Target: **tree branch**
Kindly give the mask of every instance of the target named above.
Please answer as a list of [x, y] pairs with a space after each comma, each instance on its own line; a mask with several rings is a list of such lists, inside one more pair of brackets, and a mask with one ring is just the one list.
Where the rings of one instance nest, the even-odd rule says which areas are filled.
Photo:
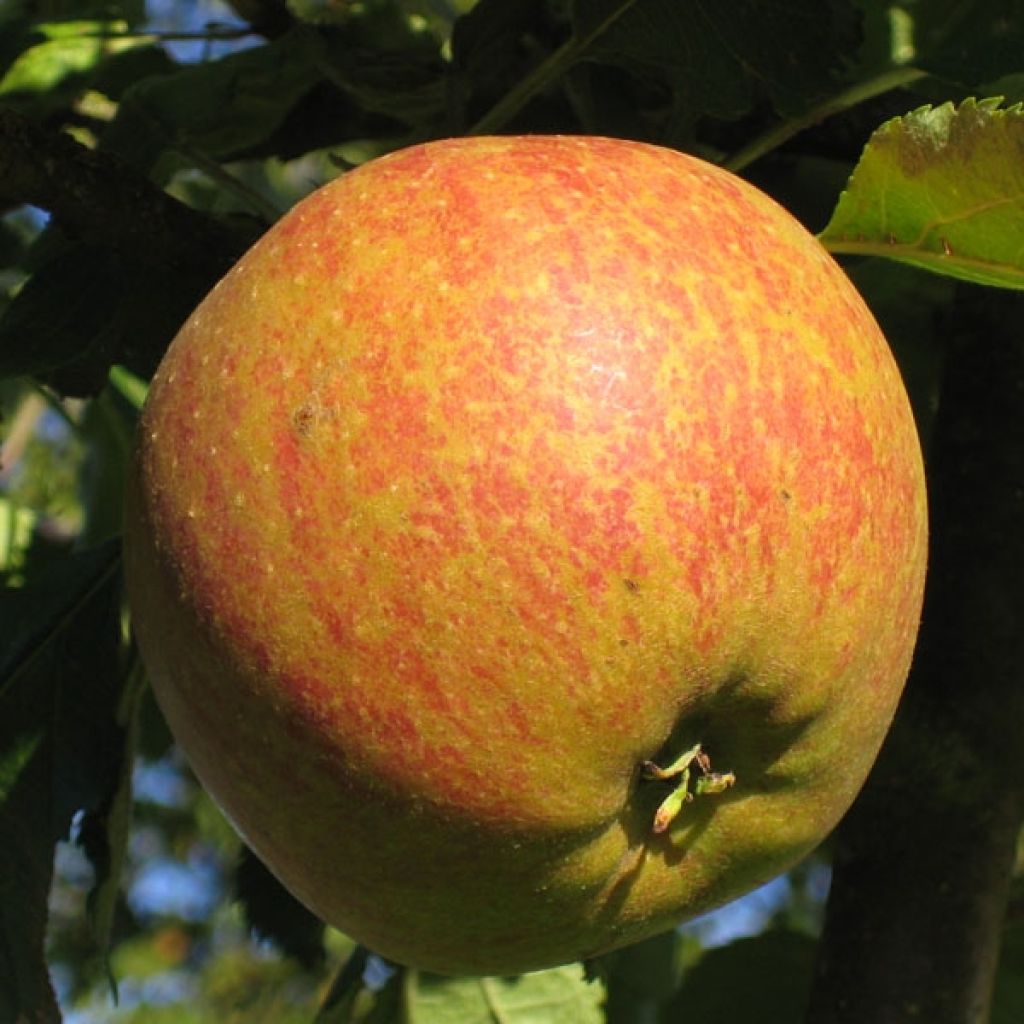
[[932, 557], [923, 624], [912, 677], [892, 730], [867, 785], [836, 834], [835, 870], [808, 1019], [811, 1024], [910, 1024], [983, 1024], [987, 1022], [1024, 799], [1024, 771], [1020, 739], [1024, 723], [1024, 629], [1024, 532], [1024, 423], [1019, 410], [1024, 380], [1024, 345], [1011, 327], [1024, 314], [1024, 302], [1017, 296], [964, 288], [958, 305], [929, 459], [932, 517]]
[[239, 257], [251, 238], [243, 238], [209, 216], [191, 208], [162, 191], [141, 174], [109, 154], [87, 148], [65, 133], [46, 129], [10, 109], [0, 108], [0, 202], [34, 205], [50, 213], [55, 223], [70, 237], [105, 246], [134, 261], [219, 275]]

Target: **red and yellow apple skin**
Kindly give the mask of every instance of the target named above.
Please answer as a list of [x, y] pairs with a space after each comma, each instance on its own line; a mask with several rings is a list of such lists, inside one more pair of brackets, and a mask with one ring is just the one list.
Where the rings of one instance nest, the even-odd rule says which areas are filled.
[[[675, 151], [599, 138], [531, 137], [454, 139], [411, 148], [372, 162], [321, 188], [284, 217], [214, 289], [171, 345], [145, 407], [126, 517], [125, 569], [140, 647], [165, 717], [200, 778], [259, 856], [314, 912], [386, 957], [448, 973], [512, 973], [588, 957], [642, 938], [748, 891], [799, 860], [830, 831], [861, 785], [890, 722], [908, 667], [918, 623], [926, 555], [925, 485], [913, 418], [887, 343], [850, 282], [811, 236], [769, 199], [734, 176]], [[698, 742], [735, 786], [690, 802], [662, 835], [652, 832], [653, 813], [671, 786], [642, 777], [645, 759], [664, 765]]]

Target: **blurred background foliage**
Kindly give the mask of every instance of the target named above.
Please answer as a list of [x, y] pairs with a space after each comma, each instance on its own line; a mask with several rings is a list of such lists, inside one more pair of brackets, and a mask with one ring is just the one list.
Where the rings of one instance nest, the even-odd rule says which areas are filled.
[[[2, 0], [0, 9], [0, 204], [0, 630], [0, 994], [0, 1021], [13, 993], [46, 989], [36, 963], [43, 953], [66, 1020], [76, 1022], [366, 1021], [612, 1022], [798, 1020], [808, 989], [830, 871], [827, 848], [786, 877], [723, 911], [597, 964], [521, 979], [444, 981], [392, 969], [311, 917], [254, 860], [189, 774], [145, 688], [129, 639], [116, 576], [121, 484], [145, 383], [181, 320], [235, 255], [299, 198], [345, 169], [407, 143], [471, 131], [579, 131], [647, 139], [730, 165], [775, 196], [814, 230], [822, 229], [873, 128], [924, 103], [987, 95], [1024, 99], [1024, 8], [1002, 0], [794, 0], [705, 3], [688, 0], [139, 0]], [[943, 328], [962, 285], [874, 259], [850, 268], [895, 345], [926, 436], [944, 353]], [[1024, 1021], [1024, 926], [1010, 914], [995, 1021]], [[179, 225], [155, 197], [161, 188], [204, 218]], [[59, 130], [84, 147], [70, 152], [54, 141]]]

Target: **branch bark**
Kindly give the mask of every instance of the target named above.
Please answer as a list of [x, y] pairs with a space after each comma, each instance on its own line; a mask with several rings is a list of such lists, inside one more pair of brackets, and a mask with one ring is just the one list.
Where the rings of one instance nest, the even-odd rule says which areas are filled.
[[0, 202], [34, 205], [49, 212], [62, 231], [72, 238], [103, 245], [130, 259], [174, 269], [209, 270], [211, 278], [219, 277], [240, 255], [252, 238], [242, 238], [218, 221], [174, 199], [133, 168], [105, 152], [89, 149], [64, 132], [48, 129], [9, 109], [0, 108]]
[[932, 515], [932, 557], [923, 625], [911, 679], [892, 730], [863, 793], [837, 831], [834, 875], [807, 1022], [811, 1024], [897, 1024], [926, 1021], [930, 1024], [984, 1024], [987, 1019], [1024, 799], [1021, 734], [1024, 729], [1024, 530], [1024, 419], [1019, 415], [1024, 388], [1024, 346], [1014, 328], [1024, 311], [1021, 297], [966, 289], [953, 328], [928, 464]]

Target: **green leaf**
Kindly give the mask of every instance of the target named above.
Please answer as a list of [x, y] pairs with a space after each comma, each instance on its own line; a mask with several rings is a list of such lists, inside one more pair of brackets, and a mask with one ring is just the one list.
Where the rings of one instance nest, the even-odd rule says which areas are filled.
[[367, 951], [358, 946], [338, 975], [316, 1019], [317, 1024], [489, 1024], [604, 1024], [604, 985], [586, 979], [583, 967], [578, 964], [512, 977], [445, 977], [400, 967], [380, 989], [367, 989], [363, 973], [368, 961]]
[[872, 135], [829, 223], [819, 237], [831, 252], [883, 256], [963, 280], [1015, 289], [1024, 288], [1024, 110], [1019, 106], [1001, 109], [997, 98], [924, 108], [886, 122]]
[[110, 33], [124, 30], [127, 26], [122, 22], [98, 21], [75, 21], [36, 25], [34, 30], [43, 40], [26, 49], [14, 60], [0, 80], [0, 102], [35, 117], [42, 117], [68, 105], [76, 95], [89, 86], [97, 72], [107, 60], [143, 44], [137, 37], [119, 39], [109, 38]]
[[294, 30], [274, 42], [199, 65], [187, 66], [171, 74], [143, 79], [125, 93], [113, 123], [104, 134], [103, 145], [147, 172], [167, 149], [186, 155], [193, 149], [214, 160], [233, 159], [266, 139], [280, 126], [291, 109], [323, 76], [316, 64], [322, 55], [322, 44], [316, 35], [306, 30]]
[[428, 1022], [432, 1024], [449, 1024], [602, 1024], [604, 1018], [601, 1008], [605, 993], [601, 984], [586, 981], [580, 964], [508, 978], [450, 978], [414, 972], [406, 982], [406, 1012], [408, 1020]]
[[24, 567], [26, 554], [31, 545], [38, 517], [34, 510], [18, 505], [5, 496], [0, 496], [0, 580], [20, 571]]
[[127, 405], [137, 413], [141, 411], [147, 395], [149, 386], [147, 382], [123, 366], [116, 365], [111, 368], [109, 377], [112, 390], [118, 394]]
[[1024, 1019], [1024, 926], [1017, 924], [1005, 930], [998, 968], [994, 984], [993, 1001], [990, 1024], [1017, 1024]]
[[703, 0], [683, 4], [675, 0], [576, 0], [572, 8], [576, 38], [588, 37], [603, 27], [586, 54], [587, 58], [662, 76], [693, 116], [704, 114], [733, 119], [749, 111], [762, 94], [767, 96], [781, 114], [798, 114], [835, 89], [836, 74], [856, 37], [856, 18], [849, 0], [780, 0], [769, 5], [755, 0], [736, 0], [727, 4]]
[[801, 1021], [809, 993], [817, 943], [808, 936], [791, 931], [773, 930], [755, 937], [740, 939], [726, 946], [708, 951], [687, 974], [682, 986], [662, 1014], [662, 1024], [676, 1024], [680, 1021], [693, 1021], [702, 1024], [737, 1024], [749, 1021]]

